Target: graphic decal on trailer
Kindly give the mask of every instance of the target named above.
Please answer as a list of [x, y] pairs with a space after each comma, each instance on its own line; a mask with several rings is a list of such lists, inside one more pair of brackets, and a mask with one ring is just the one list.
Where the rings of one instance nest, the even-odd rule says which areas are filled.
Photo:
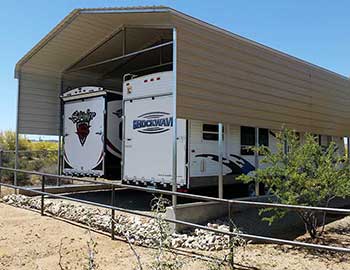
[[170, 113], [164, 112], [150, 112], [138, 116], [136, 120], [133, 120], [133, 129], [136, 130], [141, 133], [149, 134], [153, 134], [162, 133], [168, 131], [173, 125], [173, 118], [174, 117], [170, 116]]
[[229, 155], [236, 159], [233, 161], [239, 166], [241, 171], [240, 173], [247, 174], [250, 172], [255, 170], [255, 167], [248, 161], [240, 156], [232, 154]]
[[[243, 174], [247, 174], [251, 171], [255, 170], [255, 167], [248, 161], [237, 155], [230, 154], [232, 155], [229, 155], [235, 159], [233, 160], [223, 158], [223, 165], [227, 167], [232, 171], [226, 175], [229, 175]], [[219, 159], [218, 155], [210, 154], [198, 154], [200, 155], [196, 155], [196, 157], [210, 158], [212, 160], [217, 162], [220, 160]]]
[[86, 112], [76, 110], [69, 119], [76, 125], [76, 133], [82, 146], [84, 146], [85, 143], [88, 135], [89, 135], [90, 131], [90, 123], [92, 119], [96, 116], [96, 112], [91, 112], [88, 108]]

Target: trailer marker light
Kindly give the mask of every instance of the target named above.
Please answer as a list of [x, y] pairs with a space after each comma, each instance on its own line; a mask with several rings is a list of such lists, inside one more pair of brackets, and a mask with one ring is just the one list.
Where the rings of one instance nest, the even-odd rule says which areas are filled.
[[160, 77], [158, 77], [157, 80], [160, 80]]
[[150, 82], [151, 80], [153, 83], [154, 79], [155, 78], [151, 78]]
[[148, 81], [149, 80], [144, 80], [144, 83], [147, 83]]
[[133, 86], [129, 85], [127, 87], [127, 93], [130, 94], [132, 89], [132, 87]]

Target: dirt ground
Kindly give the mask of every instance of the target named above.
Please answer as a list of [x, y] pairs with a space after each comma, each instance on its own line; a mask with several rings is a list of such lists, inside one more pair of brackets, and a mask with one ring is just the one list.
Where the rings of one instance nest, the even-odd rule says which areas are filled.
[[[17, 208], [0, 203], [0, 270], [43, 269], [57, 270], [68, 269], [88, 269], [88, 250], [87, 242], [93, 240], [96, 244], [96, 253], [95, 257], [98, 268], [103, 270], [116, 269], [131, 270], [136, 268], [136, 259], [127, 242], [120, 239], [112, 241], [108, 235], [98, 232], [91, 232], [91, 238], [87, 228], [55, 218], [45, 216], [43, 217], [37, 212]], [[285, 246], [252, 244], [238, 250], [235, 256], [236, 269], [315, 269], [319, 270], [328, 269], [350, 269], [350, 256], [342, 254], [328, 254], [295, 249]], [[350, 247], [350, 217], [328, 224], [324, 241], [337, 242], [338, 245]], [[196, 254], [186, 251], [179, 251], [181, 260], [185, 263], [184, 270], [209, 269], [208, 265], [205, 261], [195, 258]], [[154, 250], [141, 247], [135, 247], [136, 251], [140, 256], [145, 270], [150, 268], [146, 265], [154, 260]], [[222, 256], [221, 252], [206, 252], [206, 258]]]

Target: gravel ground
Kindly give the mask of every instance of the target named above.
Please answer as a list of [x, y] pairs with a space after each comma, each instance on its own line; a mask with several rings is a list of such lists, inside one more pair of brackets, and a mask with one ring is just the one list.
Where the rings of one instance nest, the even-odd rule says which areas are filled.
[[[73, 225], [61, 220], [50, 217], [41, 217], [39, 213], [9, 206], [4, 204], [0, 204], [0, 270], [59, 269], [87, 269], [88, 264], [87, 255], [88, 250], [87, 243], [90, 239], [85, 227]], [[336, 270], [350, 270], [350, 257], [341, 254], [313, 253], [304, 250], [283, 246], [256, 244], [252, 244], [243, 248], [239, 248], [235, 256], [236, 269], [268, 270], [272, 269], [321, 270], [331, 269]], [[121, 240], [111, 241], [108, 235], [92, 232], [92, 238], [96, 244], [96, 257], [97, 269], [110, 270], [114, 269], [133, 270], [136, 265], [136, 260], [127, 243]], [[344, 246], [350, 246], [350, 216], [327, 225], [325, 237], [327, 241], [333, 240]], [[185, 265], [182, 270], [210, 269], [207, 263], [202, 260], [194, 259], [193, 252], [180, 256]], [[134, 246], [136, 252], [140, 255], [142, 263], [145, 265], [154, 261], [153, 249]], [[210, 258], [223, 256], [222, 251], [212, 251], [210, 252], [200, 252]], [[304, 240], [309, 240], [304, 236]], [[151, 269], [146, 267], [143, 269]]]
[[[45, 212], [65, 219], [87, 225], [93, 228], [107, 232], [111, 232], [111, 219], [110, 210], [103, 209], [84, 205], [62, 200], [52, 199], [45, 199]], [[117, 212], [115, 216], [115, 233], [120, 236], [127, 236], [132, 244], [150, 246], [157, 246], [159, 238], [159, 221], [152, 219], [148, 219]], [[229, 235], [216, 234], [205, 230], [196, 229], [187, 233], [172, 233], [168, 239], [170, 247], [178, 248], [178, 247], [202, 250], [218, 250], [227, 249], [229, 245]], [[40, 210], [41, 204], [40, 198], [36, 197], [29, 197], [22, 195], [13, 195], [3, 196], [3, 201], [8, 204], [24, 208]], [[227, 224], [221, 223], [209, 223], [208, 226], [217, 229], [225, 231], [229, 231]], [[162, 214], [158, 213], [159, 217], [162, 218]]]

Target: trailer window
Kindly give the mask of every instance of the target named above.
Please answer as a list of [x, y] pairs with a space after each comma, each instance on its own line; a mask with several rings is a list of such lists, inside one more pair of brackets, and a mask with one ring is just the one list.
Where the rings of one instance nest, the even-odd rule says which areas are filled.
[[332, 141], [332, 136], [325, 136], [319, 135], [318, 138], [319, 145], [324, 149], [322, 150], [326, 150], [328, 148]]
[[[218, 125], [208, 124], [203, 124], [202, 129], [202, 136], [203, 140], [218, 141], [219, 135]], [[223, 133], [224, 131], [224, 126], [223, 128]], [[223, 136], [224, 138], [224, 135]]]
[[259, 129], [259, 144], [260, 146], [264, 145], [262, 146], [267, 146], [267, 147], [269, 146], [269, 142], [268, 129]]
[[[252, 127], [241, 126], [241, 155], [254, 155], [254, 151], [251, 150], [253, 149], [249, 149], [250, 147], [255, 146], [255, 139], [256, 141], [255, 133], [255, 129], [256, 128]], [[269, 135], [268, 137], [269, 132], [268, 129], [259, 128], [259, 145], [261, 146], [263, 145], [268, 147], [269, 145]]]

